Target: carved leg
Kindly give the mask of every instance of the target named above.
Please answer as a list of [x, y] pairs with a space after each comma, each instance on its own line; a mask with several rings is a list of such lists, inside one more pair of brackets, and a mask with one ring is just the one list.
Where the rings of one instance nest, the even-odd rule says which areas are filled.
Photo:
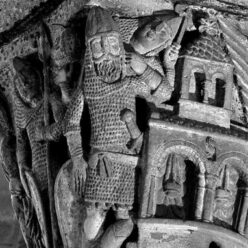
[[90, 206], [92, 207], [87, 207], [86, 210], [87, 215], [86, 219], [84, 223], [84, 230], [86, 237], [87, 240], [90, 241], [95, 240], [101, 228], [106, 216], [107, 211], [101, 206], [100, 207]]
[[120, 207], [116, 213], [116, 215], [117, 221], [107, 229], [103, 236], [101, 240], [100, 248], [120, 248], [123, 243], [131, 233], [133, 229], [133, 223], [128, 213], [128, 209], [123, 209], [125, 208], [120, 209]]
[[85, 217], [85, 212], [84, 205], [82, 197], [75, 193], [74, 184], [72, 174], [72, 162], [68, 161], [67, 163], [63, 165], [58, 174], [55, 184], [55, 204], [57, 217], [64, 248], [78, 248], [80, 247], [85, 248], [86, 246], [85, 236], [82, 228]]

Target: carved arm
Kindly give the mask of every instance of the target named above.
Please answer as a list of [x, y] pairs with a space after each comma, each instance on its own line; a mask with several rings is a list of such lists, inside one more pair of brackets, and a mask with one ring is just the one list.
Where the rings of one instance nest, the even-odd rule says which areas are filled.
[[139, 80], [145, 82], [148, 87], [150, 90], [152, 98], [149, 99], [149, 96], [148, 99], [148, 100], [152, 100], [155, 104], [159, 104], [169, 99], [173, 90], [173, 88], [170, 84], [167, 76], [163, 76], [157, 71], [153, 69], [149, 66], [147, 66], [147, 68], [143, 74], [139, 77]]
[[81, 91], [80, 89], [76, 91], [74, 96], [67, 109], [63, 122], [63, 132], [67, 139], [68, 146], [70, 154], [72, 158], [83, 155], [81, 136], [80, 122], [82, 115], [84, 107], [84, 98], [82, 90]]
[[[175, 74], [174, 67], [172, 71], [172, 62], [168, 59], [167, 63], [168, 67], [168, 73], [165, 77], [159, 72], [148, 65], [146, 63], [142, 57], [136, 54], [132, 54], [131, 59], [130, 66], [136, 74], [140, 83], [138, 91], [138, 95], [145, 97], [148, 101], [152, 101], [156, 104], [159, 104], [169, 99], [173, 90]], [[174, 80], [172, 85], [171, 80]]]

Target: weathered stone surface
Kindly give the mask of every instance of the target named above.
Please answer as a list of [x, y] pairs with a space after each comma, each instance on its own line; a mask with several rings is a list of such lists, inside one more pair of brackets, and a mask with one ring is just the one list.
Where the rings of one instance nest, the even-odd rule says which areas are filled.
[[161, 220], [151, 219], [147, 221], [143, 220], [139, 221], [138, 225], [140, 228], [139, 234], [141, 240], [138, 245], [139, 248], [172, 248], [177, 247], [190, 248], [194, 247], [201, 248], [217, 247], [220, 245], [224, 248], [229, 248], [231, 244], [237, 247], [242, 248], [247, 247], [248, 241], [241, 236], [231, 232], [227, 232], [225, 229], [216, 227], [210, 224], [206, 224], [190, 222], [175, 221], [169, 220]]
[[0, 32], [2, 32], [13, 27], [15, 23], [16, 22], [21, 20], [25, 17], [29, 15], [35, 7], [39, 7], [42, 3], [46, 2], [48, 0], [42, 0], [24, 1], [12, 0], [14, 1], [2, 0], [0, 2], [0, 10], [1, 14], [0, 21], [1, 25], [0, 26]]
[[[107, 248], [126, 247], [144, 248], [153, 247], [183, 248], [194, 247], [208, 248], [217, 247], [246, 247], [248, 242], [248, 145], [247, 115], [248, 97], [248, 69], [247, 16], [248, 4], [242, 0], [234, 4], [229, 0], [134, 1], [104, 0], [46, 0], [20, 3], [6, 2], [8, 8], [15, 6], [0, 28], [0, 159], [9, 184], [4, 185], [0, 198], [7, 199], [6, 188], [10, 190], [12, 204], [28, 248], [37, 248], [90, 246]], [[3, 201], [0, 207], [0, 229], [0, 235], [4, 236], [5, 246], [17, 231], [9, 202]]]

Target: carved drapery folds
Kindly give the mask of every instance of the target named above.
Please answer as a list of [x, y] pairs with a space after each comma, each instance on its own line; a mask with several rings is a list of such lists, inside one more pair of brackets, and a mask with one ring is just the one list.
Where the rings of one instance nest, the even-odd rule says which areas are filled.
[[[113, 9], [81, 4], [72, 5], [72, 1], [64, 2], [59, 8], [42, 22], [41, 29], [34, 29], [1, 48], [0, 65], [1, 70], [0, 83], [0, 158], [9, 183], [13, 207], [28, 247], [114, 247], [162, 247], [165, 243], [175, 247], [194, 247], [196, 240], [203, 243], [203, 247], [209, 247], [213, 244], [226, 244], [225, 233], [231, 234], [230, 242], [241, 247], [248, 236], [248, 155], [246, 119], [247, 59], [243, 53], [248, 47], [244, 35], [230, 19], [213, 9], [190, 5], [179, 5], [148, 14], [126, 9], [120, 11], [120, 6]], [[217, 234], [206, 232], [213, 225]], [[207, 236], [200, 240], [204, 231]]]

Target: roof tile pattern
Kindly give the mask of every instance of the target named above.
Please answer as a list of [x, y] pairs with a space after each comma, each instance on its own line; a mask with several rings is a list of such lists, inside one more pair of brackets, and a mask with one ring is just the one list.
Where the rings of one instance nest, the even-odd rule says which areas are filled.
[[200, 36], [191, 43], [188, 44], [182, 51], [181, 55], [186, 55], [190, 56], [218, 62], [224, 62], [232, 64], [231, 60], [227, 54], [224, 50], [223, 46], [221, 43], [219, 38], [205, 34], [203, 34]]

